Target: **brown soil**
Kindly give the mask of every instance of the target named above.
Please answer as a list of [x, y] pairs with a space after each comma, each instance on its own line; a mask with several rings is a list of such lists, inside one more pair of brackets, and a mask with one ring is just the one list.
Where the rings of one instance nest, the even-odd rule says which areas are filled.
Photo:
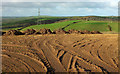
[[101, 32], [97, 31], [92, 31], [91, 34], [103, 34]]
[[54, 31], [53, 30], [53, 34], [65, 34], [67, 32], [61, 29], [59, 29]]
[[97, 31], [86, 31], [88, 30], [81, 31], [73, 30], [69, 30], [67, 31], [66, 32], [66, 33], [71, 34], [73, 33], [78, 34], [103, 34], [101, 32]]
[[30, 35], [35, 33], [36, 31], [33, 29], [28, 29], [22, 33], [26, 34], [24, 35]]
[[41, 29], [36, 33], [41, 34], [52, 34], [52, 31], [49, 29]]
[[72, 34], [72, 33], [76, 33], [76, 34], [80, 33], [80, 31], [74, 30], [68, 30], [67, 33]]
[[118, 42], [117, 44], [118, 39], [118, 35], [116, 34], [66, 34], [51, 34], [49, 35], [34, 35], [25, 36], [27, 35], [15, 36], [2, 36], [2, 71], [5, 72], [117, 72], [118, 70], [118, 54], [117, 56], [118, 50]]
[[[92, 34], [92, 32], [85, 30], [83, 31], [81, 31], [81, 33], [86, 34]], [[94, 34], [98, 34], [100, 33], [96, 33]]]

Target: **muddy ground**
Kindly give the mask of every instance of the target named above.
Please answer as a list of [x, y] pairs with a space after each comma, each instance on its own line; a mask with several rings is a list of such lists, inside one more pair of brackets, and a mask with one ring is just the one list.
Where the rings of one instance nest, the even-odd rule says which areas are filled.
[[78, 34], [62, 34], [54, 35], [56, 34], [52, 34], [48, 35], [31, 35], [25, 36], [27, 35], [13, 36], [2, 36], [2, 71], [5, 72], [118, 72], [118, 41], [118, 35], [116, 34], [82, 34], [84, 35]]

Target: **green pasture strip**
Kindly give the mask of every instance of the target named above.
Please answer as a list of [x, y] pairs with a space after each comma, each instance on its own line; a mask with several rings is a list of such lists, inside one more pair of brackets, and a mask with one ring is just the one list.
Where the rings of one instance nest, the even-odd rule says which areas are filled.
[[15, 30], [22, 28], [20, 27], [18, 28], [14, 28], [2, 29], [2, 31], [4, 31]]

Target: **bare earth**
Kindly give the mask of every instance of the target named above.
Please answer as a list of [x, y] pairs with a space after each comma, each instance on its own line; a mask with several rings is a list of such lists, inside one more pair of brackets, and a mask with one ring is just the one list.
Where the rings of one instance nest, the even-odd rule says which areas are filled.
[[67, 35], [63, 34], [58, 34], [54, 35], [32, 35], [27, 36], [23, 35], [19, 36], [6, 36], [8, 37], [3, 36], [2, 39], [2, 71], [5, 72], [78, 72], [76, 71], [82, 72], [86, 71], [95, 72], [118, 72], [118, 35], [116, 34], [72, 34]]

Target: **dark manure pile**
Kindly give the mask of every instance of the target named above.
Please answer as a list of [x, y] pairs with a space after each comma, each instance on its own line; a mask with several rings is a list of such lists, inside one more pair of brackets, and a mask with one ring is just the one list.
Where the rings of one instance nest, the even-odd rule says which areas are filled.
[[65, 31], [62, 29], [60, 29], [52, 31], [49, 29], [41, 29], [38, 31], [37, 31], [33, 29], [27, 29], [26, 31], [22, 32], [18, 30], [12, 30], [5, 32], [0, 31], [1, 35], [7, 36], [12, 35], [31, 35], [42, 34], [40, 35], [49, 34], [103, 34], [101, 32], [97, 31], [90, 31], [86, 30], [82, 31], [80, 30], [76, 30], [72, 29], [72, 30]]
[[23, 33], [18, 30], [11, 30], [9, 31], [8, 31], [5, 33], [2, 34], [6, 36], [13, 35], [25, 35]]

